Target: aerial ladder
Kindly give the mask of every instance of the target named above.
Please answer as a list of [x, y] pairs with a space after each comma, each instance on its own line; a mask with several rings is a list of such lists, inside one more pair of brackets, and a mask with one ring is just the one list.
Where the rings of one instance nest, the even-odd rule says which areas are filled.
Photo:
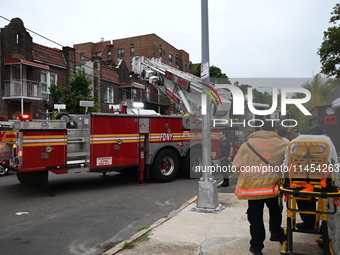
[[198, 117], [201, 115], [201, 95], [204, 90], [211, 98], [214, 105], [211, 109], [211, 116], [214, 117], [224, 118], [228, 119], [232, 100], [231, 93], [224, 89], [215, 89], [213, 84], [204, 84], [199, 77], [172, 67], [161, 62], [161, 59], [140, 57], [134, 57], [132, 61], [132, 70], [136, 78], [139, 78], [146, 81], [157, 89], [161, 91], [169, 97], [177, 106], [177, 107], [185, 112]]

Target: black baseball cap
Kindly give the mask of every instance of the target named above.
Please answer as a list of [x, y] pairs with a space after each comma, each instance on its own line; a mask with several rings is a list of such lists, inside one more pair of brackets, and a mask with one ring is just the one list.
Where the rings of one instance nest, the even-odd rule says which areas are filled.
[[309, 131], [314, 133], [318, 135], [321, 135], [326, 133], [324, 127], [322, 125], [318, 124], [311, 127], [308, 127], [308, 129]]
[[263, 122], [263, 126], [262, 124], [261, 129], [265, 130], [266, 131], [275, 131], [277, 124], [275, 121], [269, 120], [264, 120]]

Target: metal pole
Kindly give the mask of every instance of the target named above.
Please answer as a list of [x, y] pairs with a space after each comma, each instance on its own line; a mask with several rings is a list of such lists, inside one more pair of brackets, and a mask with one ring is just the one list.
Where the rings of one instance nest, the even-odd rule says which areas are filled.
[[[207, 209], [216, 209], [219, 205], [217, 191], [216, 182], [212, 176], [209, 166], [211, 166], [211, 128], [210, 119], [211, 99], [207, 93], [203, 92], [202, 95], [202, 114], [202, 157], [203, 169], [206, 171], [203, 171], [203, 177], [200, 179], [198, 187], [197, 206], [198, 208]], [[202, 65], [209, 62], [209, 39], [208, 16], [208, 0], [201, 0], [202, 44]], [[206, 78], [202, 79], [202, 82], [209, 84], [210, 83], [209, 70]]]
[[21, 88], [21, 115], [25, 114], [24, 113], [24, 109], [23, 96], [23, 88], [24, 90], [23, 85], [24, 87], [23, 82], [23, 72], [22, 67], [23, 69], [22, 63], [20, 63], [20, 72]]

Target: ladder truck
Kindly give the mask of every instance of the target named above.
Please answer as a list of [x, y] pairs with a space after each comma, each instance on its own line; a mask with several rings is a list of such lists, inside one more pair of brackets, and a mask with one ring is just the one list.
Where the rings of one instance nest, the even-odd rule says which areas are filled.
[[[216, 91], [209, 85], [202, 84], [199, 78], [180, 71], [165, 65], [156, 60], [139, 57], [135, 57], [133, 62], [134, 74], [141, 79], [148, 79], [150, 83], [165, 93], [190, 115], [170, 115], [164, 116], [148, 111], [146, 115], [139, 111], [130, 111], [135, 114], [123, 113], [92, 113], [84, 115], [67, 114], [61, 113], [59, 119], [55, 120], [22, 120], [17, 123], [16, 138], [16, 150], [14, 161], [18, 180], [22, 183], [29, 184], [48, 190], [48, 178], [49, 172], [56, 174], [65, 174], [73, 170], [105, 173], [113, 171], [122, 172], [129, 168], [137, 168], [139, 182], [141, 183], [149, 177], [158, 182], [170, 182], [179, 174], [189, 177], [198, 177], [202, 175], [197, 170], [197, 166], [202, 165], [202, 121], [199, 115], [200, 111], [200, 96], [203, 90], [216, 95]], [[228, 117], [231, 103], [231, 98], [227, 96], [218, 99], [218, 103], [212, 111], [214, 116]], [[212, 160], [217, 160], [219, 155], [218, 146], [220, 129], [212, 129]]]

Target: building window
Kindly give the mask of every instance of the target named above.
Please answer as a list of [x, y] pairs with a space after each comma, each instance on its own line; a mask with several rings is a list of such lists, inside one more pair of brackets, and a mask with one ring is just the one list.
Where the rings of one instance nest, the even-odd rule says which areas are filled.
[[130, 47], [130, 56], [134, 56], [135, 54], [135, 48], [134, 47]]
[[80, 53], [80, 61], [84, 61], [85, 60], [84, 53]]
[[124, 49], [118, 49], [118, 58], [124, 58]]
[[57, 84], [57, 74], [51, 73], [50, 74], [50, 85], [53, 84]]
[[48, 93], [48, 86], [47, 77], [47, 73], [45, 72], [41, 72], [40, 79], [41, 85], [41, 89], [42, 93]]
[[95, 56], [100, 57], [102, 56], [102, 53], [101, 52], [97, 52], [96, 51]]
[[185, 60], [185, 64], [184, 65], [186, 69], [187, 67], [187, 60]]
[[110, 58], [111, 58], [112, 53], [111, 50], [108, 50], [107, 53], [107, 57]]
[[178, 56], [176, 56], [175, 61], [176, 66], [179, 66], [179, 61]]
[[171, 53], [169, 53], [169, 62], [171, 65], [173, 61], [173, 57]]
[[146, 100], [149, 101], [150, 99], [150, 91], [149, 87], [146, 87], [145, 90], [146, 96]]
[[112, 87], [107, 87], [107, 103], [114, 103], [114, 88]]
[[162, 57], [162, 52], [163, 52], [161, 47], [160, 49], [159, 47], [159, 56]]
[[19, 32], [16, 36], [16, 43], [19, 44], [20, 38]]
[[41, 72], [40, 79], [41, 89], [42, 93], [49, 93], [49, 89], [51, 84], [57, 84], [57, 74], [53, 73], [43, 72]]

